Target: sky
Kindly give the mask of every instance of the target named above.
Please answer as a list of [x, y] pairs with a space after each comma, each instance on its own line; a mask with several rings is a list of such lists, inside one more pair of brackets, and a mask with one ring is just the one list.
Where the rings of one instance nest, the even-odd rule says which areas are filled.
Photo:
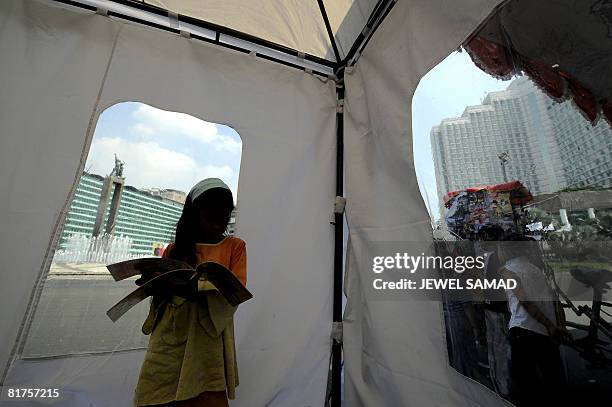
[[[127, 184], [140, 188], [169, 188], [187, 191], [200, 180], [207, 177], [219, 177], [229, 185], [236, 198], [242, 145], [239, 134], [230, 127], [204, 121], [182, 113], [164, 111], [138, 102], [123, 102], [110, 107], [101, 114], [97, 124], [86, 166], [86, 171], [102, 175], [108, 175], [114, 167], [114, 153], [125, 163], [124, 174]], [[505, 89], [509, 83], [498, 80], [479, 70], [465, 53], [454, 52], [432, 70], [421, 80], [413, 98], [412, 109], [413, 139], [416, 171], [422, 194], [433, 218], [438, 218], [438, 202], [433, 161], [429, 134], [432, 127], [439, 124], [442, 119], [461, 115], [466, 106], [479, 104], [488, 92]]]
[[207, 122], [185, 114], [161, 110], [142, 103], [124, 102], [110, 107], [103, 112], [98, 121], [85, 168], [89, 172], [105, 176], [110, 173], [114, 166], [114, 153], [121, 160], [125, 162], [124, 173], [126, 184], [141, 188], [148, 188], [152, 187], [178, 189], [186, 192], [199, 181], [208, 177], [217, 177], [223, 179], [230, 187], [236, 197], [242, 145], [240, 137], [231, 127]]

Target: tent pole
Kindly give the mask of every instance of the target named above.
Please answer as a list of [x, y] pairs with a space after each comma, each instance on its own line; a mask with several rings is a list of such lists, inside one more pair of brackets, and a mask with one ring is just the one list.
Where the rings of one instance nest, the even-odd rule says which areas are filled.
[[334, 260], [333, 317], [331, 371], [332, 378], [331, 383], [331, 407], [341, 407], [342, 343], [342, 326], [343, 264], [343, 223], [344, 207], [343, 203], [344, 153], [344, 142], [343, 135], [344, 125], [343, 120], [344, 90], [344, 68], [337, 73], [338, 79], [336, 84], [337, 98], [337, 111], [336, 118], [337, 122], [336, 145], [336, 206], [334, 212]]
[[[331, 61], [268, 41], [204, 21], [178, 14], [178, 22], [187, 23], [200, 28], [211, 31], [215, 34], [214, 38], [189, 32], [189, 38], [209, 43], [243, 53], [253, 53], [256, 57], [311, 73], [324, 78], [332, 77], [331, 69], [337, 69], [338, 65], [337, 61]], [[139, 17], [110, 9], [106, 11], [106, 16], [123, 20], [147, 26], [182, 36], [181, 29], [150, 21]], [[114, 3], [125, 6], [158, 16], [168, 16], [167, 11], [145, 3], [134, 2], [133, 0], [102, 0], [111, 5]], [[99, 9], [95, 6], [87, 3], [88, 0], [48, 0], [94, 12]], [[250, 46], [244, 47], [232, 44], [226, 40], [222, 40], [221, 35], [230, 39], [243, 41]], [[272, 54], [267, 54], [251, 48], [259, 46]], [[292, 62], [281, 59], [281, 54], [296, 60]], [[313, 65], [303, 63], [308, 62], [318, 65], [323, 69], [318, 69]], [[274, 57], [274, 52], [278, 53], [279, 57]], [[326, 68], [331, 72], [325, 72]]]
[[386, 17], [395, 4], [399, 0], [379, 0], [371, 14], [362, 32], [358, 35], [346, 56], [340, 65], [343, 66], [353, 66], [359, 57], [358, 52], [363, 52], [363, 50], [378, 27]]
[[[382, 15], [374, 24], [370, 31], [369, 35], [365, 38], [359, 48], [359, 54], [361, 54], [364, 50], [376, 31], [381, 23], [385, 20], [387, 16], [397, 1], [398, 0], [391, 0], [388, 6], [384, 11]], [[354, 66], [356, 63], [359, 56], [354, 54], [353, 60], [348, 63], [347, 62], [347, 66]]]
[[335, 38], [325, 7], [323, 0], [317, 0], [321, 13], [330, 41], [334, 54], [337, 63], [341, 63], [341, 58], [339, 52], [335, 39]]
[[[337, 65], [337, 61], [331, 61], [321, 57], [307, 53], [302, 53], [298, 50], [252, 35], [207, 21], [184, 15], [178, 14], [178, 20], [187, 23], [214, 31], [235, 38], [239, 39], [289, 55], [294, 56], [298, 56], [302, 54], [304, 59], [315, 63], [333, 68]], [[108, 0], [108, 1], [127, 6], [162, 16], [166, 16], [169, 11], [165, 9], [148, 3], [144, 3], [139, 0]], [[54, 0], [64, 2], [75, 2], [72, 0]]]

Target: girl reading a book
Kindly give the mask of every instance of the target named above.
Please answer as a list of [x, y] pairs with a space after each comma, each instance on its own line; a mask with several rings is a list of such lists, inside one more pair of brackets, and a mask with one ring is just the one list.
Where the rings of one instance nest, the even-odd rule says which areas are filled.
[[[188, 295], [183, 287], [179, 295], [169, 286], [156, 287], [149, 314], [142, 328], [143, 333], [151, 335], [135, 392], [135, 406], [228, 406], [228, 399], [234, 399], [238, 378], [234, 338], [233, 316], [237, 307], [232, 307], [211, 283], [201, 277], [188, 284]], [[177, 224], [175, 242], [169, 245], [163, 257], [185, 261], [194, 267], [204, 262], [213, 261], [229, 269], [246, 286], [246, 243], [237, 237], [226, 236], [225, 232], [234, 206], [232, 194], [228, 186], [218, 178], [208, 178], [195, 185], [187, 196], [182, 214]], [[136, 282], [141, 284], [154, 277], [156, 272]]]

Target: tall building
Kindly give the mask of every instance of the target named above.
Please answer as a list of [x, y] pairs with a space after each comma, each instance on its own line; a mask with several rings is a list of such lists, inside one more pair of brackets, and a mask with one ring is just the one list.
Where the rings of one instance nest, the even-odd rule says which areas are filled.
[[[183, 208], [185, 193], [181, 191], [164, 189], [145, 190], [141, 190], [131, 186], [124, 186], [122, 193], [115, 221], [114, 236], [126, 236], [132, 239], [131, 255], [152, 255], [157, 247], [161, 247], [174, 240], [174, 231]], [[76, 189], [75, 195], [66, 218], [59, 246], [60, 251], [66, 249], [69, 235], [75, 234], [92, 235], [99, 205], [104, 181], [104, 177], [95, 174], [83, 173]], [[236, 210], [233, 210], [227, 233], [233, 236], [235, 229]], [[103, 224], [107, 224], [110, 208], [110, 204], [106, 209]]]
[[[114, 235], [121, 236], [129, 236], [132, 240], [131, 255], [152, 255], [156, 247], [169, 243], [174, 239], [174, 229], [182, 211], [183, 204], [157, 196], [130, 186], [126, 186], [123, 191], [118, 209], [114, 231]], [[92, 234], [101, 194], [104, 178], [94, 174], [83, 173], [67, 216], [60, 242], [59, 249], [65, 249], [68, 237], [72, 234], [80, 233], [88, 236]], [[109, 208], [107, 208], [104, 221], [106, 223], [109, 213]]]
[[148, 188], [150, 189], [142, 189], [142, 191], [147, 192], [154, 196], [160, 196], [163, 198], [174, 201], [179, 203], [184, 204], [186, 199], [187, 194], [186, 192], [173, 189]]
[[606, 188], [612, 186], [612, 131], [610, 125], [604, 120], [600, 120], [595, 127], [583, 119], [577, 109], [570, 102], [561, 104], [549, 104], [548, 107], [553, 125], [553, 133], [562, 162], [560, 166], [562, 176], [565, 181], [565, 188], [580, 188], [591, 186]]
[[[444, 119], [439, 125], [432, 128], [430, 134], [439, 202], [447, 192], [475, 186], [499, 183], [509, 180], [519, 180], [535, 195], [554, 192], [567, 187], [591, 185], [603, 187], [612, 186], [612, 131], [609, 125], [603, 121], [596, 126], [590, 125], [570, 102], [556, 103], [541, 91], [525, 76], [513, 81], [505, 91], [491, 92], [486, 96], [481, 105], [467, 107], [460, 117]], [[505, 165], [506, 177], [498, 155], [507, 152], [509, 159]]]

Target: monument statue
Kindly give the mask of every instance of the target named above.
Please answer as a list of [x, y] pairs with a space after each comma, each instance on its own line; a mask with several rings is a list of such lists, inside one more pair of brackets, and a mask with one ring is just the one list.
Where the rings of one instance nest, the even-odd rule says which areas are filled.
[[115, 164], [113, 169], [110, 175], [111, 176], [123, 177], [123, 173], [125, 162], [122, 161], [118, 159], [117, 155], [115, 153]]

